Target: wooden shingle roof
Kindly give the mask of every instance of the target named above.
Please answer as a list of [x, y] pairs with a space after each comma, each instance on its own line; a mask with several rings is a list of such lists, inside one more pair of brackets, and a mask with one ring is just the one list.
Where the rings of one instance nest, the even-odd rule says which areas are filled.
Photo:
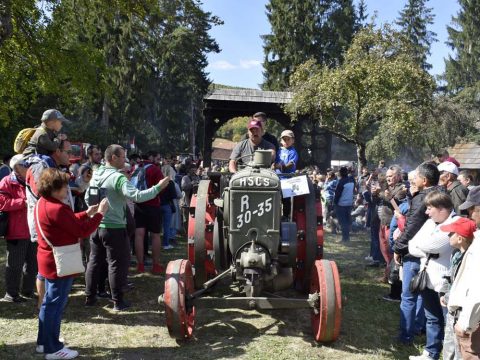
[[448, 149], [449, 154], [457, 160], [460, 164], [460, 169], [480, 169], [480, 145], [473, 143], [464, 143], [462, 144], [457, 144], [451, 148]]
[[269, 91], [264, 91], [252, 89], [216, 89], [204, 96], [204, 99], [209, 100], [231, 101], [248, 102], [268, 103], [272, 103], [283, 104], [288, 103], [292, 100], [293, 93], [289, 92]]

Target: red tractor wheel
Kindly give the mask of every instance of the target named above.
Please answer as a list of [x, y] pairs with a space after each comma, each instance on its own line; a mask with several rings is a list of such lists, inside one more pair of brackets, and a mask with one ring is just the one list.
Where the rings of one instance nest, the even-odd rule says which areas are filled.
[[306, 293], [308, 292], [310, 285], [310, 278], [311, 270], [317, 257], [317, 215], [315, 201], [315, 193], [311, 180], [307, 177], [310, 193], [306, 195], [294, 197], [294, 202], [293, 221], [297, 223], [297, 263], [295, 271], [295, 288]]
[[315, 340], [319, 342], [334, 342], [338, 337], [340, 332], [342, 311], [342, 305], [340, 279], [335, 261], [321, 260], [316, 260], [312, 269], [310, 290], [310, 294], [319, 293], [319, 307], [318, 311], [312, 311], [311, 318], [312, 328]]
[[316, 210], [317, 222], [316, 231], [317, 243], [317, 247], [316, 260], [319, 260], [323, 258], [324, 235], [323, 224], [323, 219], [322, 206], [321, 199], [316, 199], [315, 206]]
[[167, 266], [166, 275], [164, 295], [164, 299], [166, 319], [167, 326], [170, 336], [178, 340], [183, 340], [191, 337], [193, 333], [195, 322], [195, 307], [188, 308], [186, 298], [190, 294], [194, 292], [193, 276], [191, 264], [188, 260], [180, 260], [170, 261]]
[[[189, 259], [194, 267], [194, 283], [196, 288], [200, 288], [208, 279], [215, 276], [216, 272], [215, 266], [213, 258], [214, 256], [213, 233], [216, 214], [216, 208], [213, 201], [218, 196], [213, 183], [209, 180], [201, 180], [198, 189], [197, 193], [192, 200], [195, 207], [194, 219], [189, 222], [189, 249], [188, 253]], [[190, 228], [193, 224], [193, 229]]]

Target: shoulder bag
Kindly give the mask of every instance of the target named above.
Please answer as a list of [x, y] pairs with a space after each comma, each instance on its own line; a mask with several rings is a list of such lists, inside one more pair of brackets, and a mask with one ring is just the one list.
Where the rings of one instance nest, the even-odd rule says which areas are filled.
[[46, 237], [41, 227], [38, 216], [38, 207], [40, 202], [37, 202], [35, 209], [35, 216], [38, 228], [42, 237], [46, 242], [52, 249], [56, 267], [57, 276], [62, 277], [85, 272], [85, 268], [83, 264], [81, 247], [79, 242], [71, 245], [59, 246], [53, 246], [50, 242]]
[[422, 291], [427, 287], [427, 275], [426, 271], [429, 261], [433, 254], [429, 254], [426, 262], [424, 268], [420, 271], [412, 278], [410, 282], [409, 287], [410, 292], [414, 294], [418, 294]]

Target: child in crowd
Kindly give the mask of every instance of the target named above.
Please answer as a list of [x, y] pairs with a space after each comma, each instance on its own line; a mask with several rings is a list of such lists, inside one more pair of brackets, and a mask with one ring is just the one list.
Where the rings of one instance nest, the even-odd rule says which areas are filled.
[[[295, 139], [293, 131], [289, 130], [284, 130], [281, 134], [281, 147], [277, 156], [276, 167], [276, 171], [278, 174], [287, 173], [295, 173], [298, 160], [298, 155], [293, 145], [294, 145]], [[282, 198], [282, 205], [283, 209], [282, 214], [284, 219], [288, 219], [290, 216], [291, 198]], [[280, 178], [284, 178], [282, 175]]]
[[60, 143], [67, 138], [65, 134], [59, 134], [59, 132], [62, 128], [64, 122], [69, 122], [58, 110], [50, 109], [44, 112], [41, 119], [41, 124], [37, 129], [29, 141], [29, 144], [22, 154], [26, 156], [36, 154], [48, 155], [58, 149]]
[[[450, 276], [446, 280], [442, 289], [444, 293], [441, 299], [442, 306], [448, 306], [448, 311], [445, 330], [444, 345], [444, 352], [451, 354], [456, 354], [455, 358], [460, 358], [460, 352], [463, 359], [477, 359], [480, 352], [480, 330], [478, 326], [478, 305], [471, 302], [466, 296], [469, 292], [464, 285], [465, 281], [474, 281], [478, 275], [478, 272], [470, 273], [474, 269], [471, 264], [466, 263], [467, 253], [471, 253], [471, 247], [476, 229], [476, 223], [472, 220], [460, 217], [455, 222], [439, 227], [442, 231], [451, 233], [450, 240], [450, 245], [456, 249], [451, 256], [451, 261]], [[471, 261], [476, 258], [470, 254]], [[473, 263], [477, 263], [478, 259]]]

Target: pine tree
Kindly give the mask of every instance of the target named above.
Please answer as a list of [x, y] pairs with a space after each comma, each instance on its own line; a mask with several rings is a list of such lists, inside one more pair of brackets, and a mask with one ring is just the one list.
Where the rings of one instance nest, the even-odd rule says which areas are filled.
[[428, 30], [429, 25], [433, 24], [434, 16], [432, 13], [432, 8], [428, 8], [426, 4], [429, 0], [408, 0], [408, 1], [404, 8], [400, 13], [400, 16], [395, 23], [400, 26], [400, 30], [413, 45], [414, 53], [413, 55], [421, 65], [423, 69], [428, 70], [432, 68], [431, 64], [427, 63], [427, 58], [430, 53], [430, 47], [433, 42], [436, 41], [436, 33]]
[[365, 2], [365, 0], [360, 0], [357, 6], [357, 12], [355, 22], [355, 32], [359, 31], [367, 26], [367, 21], [368, 17], [367, 6]]
[[271, 25], [271, 34], [262, 36], [264, 43], [264, 79], [263, 88], [271, 90], [284, 90], [289, 87], [289, 77], [299, 65], [310, 59], [316, 60], [321, 65], [336, 66], [342, 62], [343, 53], [348, 47], [352, 39], [355, 29], [355, 22], [356, 18], [353, 0], [271, 0], [266, 6], [268, 19]]
[[448, 45], [455, 51], [455, 55], [449, 57], [446, 61], [446, 73], [447, 87], [451, 92], [456, 93], [466, 88], [472, 87], [476, 85], [480, 79], [480, 44], [478, 40], [480, 37], [480, 0], [459, 0], [460, 10], [457, 16], [452, 18], [454, 26], [447, 28], [449, 35]]

